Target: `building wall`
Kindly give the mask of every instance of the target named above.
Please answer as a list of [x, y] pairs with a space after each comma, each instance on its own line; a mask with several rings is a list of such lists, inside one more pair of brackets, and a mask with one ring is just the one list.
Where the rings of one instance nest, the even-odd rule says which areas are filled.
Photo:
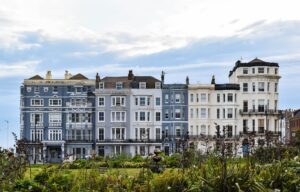
[[[73, 128], [77, 129], [82, 126], [85, 130], [88, 126], [92, 132], [92, 118], [90, 123], [87, 119], [88, 114], [93, 115], [94, 100], [93, 96], [88, 96], [88, 92], [94, 92], [94, 80], [69, 80], [65, 79], [61, 80], [49, 79], [41, 79], [39, 80], [25, 80], [21, 89], [21, 138], [26, 140], [29, 144], [30, 154], [32, 155], [34, 151], [38, 151], [36, 161], [60, 161], [67, 155], [71, 155], [73, 146], [76, 142], [70, 138], [68, 130]], [[72, 113], [78, 113], [82, 114], [82, 120], [77, 123], [72, 123], [70, 118]], [[87, 149], [85, 154], [81, 154], [82, 157], [90, 154], [92, 147], [92, 137], [83, 147]], [[71, 98], [81, 99], [85, 99], [85, 105], [75, 106], [71, 104]], [[32, 162], [35, 158], [34, 155], [30, 157]], [[81, 90], [80, 92], [76, 92], [75, 87], [78, 91]], [[55, 159], [50, 157], [55, 156]], [[82, 146], [82, 141], [80, 143]]]
[[[243, 133], [246, 128], [249, 131], [255, 132], [257, 136], [255, 139], [255, 145], [257, 145], [259, 139], [268, 140], [267, 142], [273, 143], [276, 141], [271, 138], [266, 138], [266, 131], [270, 131], [278, 136], [279, 132], [279, 124], [280, 114], [278, 108], [279, 99], [278, 96], [278, 85], [280, 77], [279, 74], [278, 67], [261, 64], [260, 66], [251, 66], [241, 67], [237, 68], [236, 70], [230, 78], [230, 82], [240, 84], [240, 92], [238, 98], [239, 111], [238, 122], [238, 126]], [[259, 73], [259, 68], [263, 69], [263, 73]], [[244, 70], [248, 70], [247, 74]], [[274, 73], [276, 69], [277, 73]], [[247, 105], [244, 103], [247, 102]]]
[[187, 138], [188, 134], [188, 103], [187, 84], [164, 84], [162, 91], [162, 123], [163, 145], [163, 151], [167, 154], [171, 154], [175, 152], [179, 152], [181, 150], [182, 146], [180, 142], [181, 141]]
[[[185, 84], [164, 84], [164, 73], [162, 73], [162, 82], [150, 76], [134, 76], [130, 70], [128, 76], [116, 77], [106, 77], [102, 79], [97, 75], [95, 80], [90, 80], [79, 74], [72, 79], [67, 75], [65, 79], [54, 79], [48, 78], [44, 79], [38, 76], [25, 80], [21, 88], [21, 118], [20, 127], [21, 137], [29, 142], [31, 153], [38, 154], [38, 160], [45, 159], [56, 161], [62, 160], [66, 156], [75, 155], [79, 158], [84, 158], [93, 155], [117, 155], [121, 153], [125, 153], [133, 156], [137, 154], [148, 155], [158, 148], [169, 154], [182, 150], [187, 143], [204, 152], [216, 148], [216, 132], [219, 127], [222, 136], [224, 127], [226, 143], [235, 148], [236, 153], [241, 152], [243, 143], [257, 145], [261, 139], [270, 144], [275, 144], [280, 133], [279, 123], [280, 115], [278, 108], [279, 99], [278, 85], [280, 80], [278, 63], [269, 63], [256, 59], [248, 63], [237, 62], [229, 76], [229, 84], [215, 84], [214, 78], [210, 84], [189, 84], [188, 77]], [[37, 118], [42, 118], [36, 125], [32, 118], [32, 114], [37, 114]], [[33, 132], [39, 136], [38, 142], [34, 142]], [[100, 98], [104, 105], [100, 104]]]
[[217, 130], [217, 126], [220, 127], [221, 134], [223, 134], [222, 130], [225, 126], [227, 130], [225, 134], [229, 140], [233, 140], [239, 133], [237, 126], [238, 123], [237, 118], [237, 111], [238, 106], [237, 102], [238, 90], [215, 90], [215, 85], [213, 84], [207, 85], [200, 84], [196, 85], [190, 85], [188, 90], [189, 96], [189, 131], [191, 140], [190, 141], [193, 146], [197, 149], [203, 151], [211, 150], [215, 148], [215, 137]]
[[[141, 147], [146, 146], [146, 154], [153, 153], [155, 148], [161, 148], [162, 120], [162, 100], [161, 98], [162, 94], [161, 89], [131, 89], [131, 94], [130, 98], [131, 102], [131, 111], [132, 113], [130, 123], [130, 137], [135, 140], [139, 141], [138, 149], [131, 148], [131, 154], [136, 154], [136, 152], [140, 154], [144, 151], [141, 151]], [[141, 98], [145, 98], [145, 106], [143, 103], [141, 106]], [[141, 117], [144, 112], [145, 114], [145, 120]], [[159, 99], [159, 104], [158, 106], [155, 99]], [[143, 141], [145, 140], [149, 140], [152, 142]], [[148, 98], [149, 100], [150, 103], [148, 103]], [[145, 130], [146, 133], [144, 133], [144, 128]]]
[[295, 145], [295, 144], [299, 144], [300, 140], [299, 141], [300, 135], [299, 137], [300, 133], [300, 110], [297, 110], [293, 112], [293, 118], [292, 116], [289, 120], [290, 132], [290, 144]]

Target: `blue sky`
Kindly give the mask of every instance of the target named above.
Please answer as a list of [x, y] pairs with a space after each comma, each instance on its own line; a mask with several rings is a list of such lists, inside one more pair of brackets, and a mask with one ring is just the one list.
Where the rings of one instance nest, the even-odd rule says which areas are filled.
[[63, 78], [65, 69], [74, 74], [79, 72], [92, 79], [98, 71], [101, 76], [112, 75], [126, 75], [129, 69], [133, 69], [135, 75], [152, 75], [159, 78], [162, 70], [166, 71], [166, 82], [185, 82], [185, 77], [189, 75], [191, 83], [209, 83], [212, 75], [216, 75], [217, 83], [228, 83], [228, 73], [239, 58], [246, 62], [258, 57], [263, 60], [280, 63], [280, 73], [282, 77], [279, 88], [280, 94], [280, 108], [298, 108], [298, 95], [300, 75], [300, 15], [297, 9], [298, 5], [297, 1], [264, 1], [254, 0], [250, 1], [230, 0], [226, 1], [210, 0], [97, 0], [53, 0], [49, 1], [35, 0], [2, 0], [0, 10], [0, 146], [13, 146], [11, 133], [7, 141], [7, 119], [10, 132], [19, 133], [19, 90], [22, 80], [37, 74], [44, 76], [47, 70], [51, 70], [54, 78]]

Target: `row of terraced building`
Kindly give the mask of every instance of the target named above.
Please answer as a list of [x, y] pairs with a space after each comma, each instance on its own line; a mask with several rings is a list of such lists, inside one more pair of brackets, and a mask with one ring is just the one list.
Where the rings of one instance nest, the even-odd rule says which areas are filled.
[[277, 143], [280, 135], [279, 124], [280, 114], [278, 108], [278, 85], [280, 77], [278, 63], [265, 62], [256, 58], [248, 63], [237, 61], [229, 74], [229, 83], [223, 84], [217, 84], [213, 76], [210, 84], [190, 84], [188, 76], [183, 84], [166, 84], [164, 71], [161, 75], [160, 80], [151, 76], [135, 76], [131, 69], [126, 76], [101, 77], [97, 72], [96, 79], [89, 79], [82, 74], [72, 75], [66, 70], [64, 79], [53, 79], [49, 70], [44, 78], [38, 75], [24, 80], [21, 89], [20, 125], [21, 137], [26, 143], [30, 152], [30, 159], [32, 163], [43, 162], [60, 162], [70, 155], [80, 159], [95, 155], [104, 156], [118, 155], [123, 153], [134, 156], [138, 154], [144, 156], [151, 154], [156, 149], [160, 149], [168, 155], [192, 147], [203, 152], [208, 152], [218, 147], [217, 139], [222, 138], [228, 147], [237, 155], [246, 154], [250, 147], [261, 145], [269, 145]]

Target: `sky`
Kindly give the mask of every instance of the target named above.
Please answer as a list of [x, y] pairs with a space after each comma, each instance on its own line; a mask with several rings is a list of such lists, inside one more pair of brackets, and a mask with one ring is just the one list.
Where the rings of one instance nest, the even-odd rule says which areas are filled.
[[229, 70], [233, 68], [235, 61], [249, 62], [256, 57], [266, 61], [279, 63], [281, 79], [279, 85], [280, 98], [279, 105], [281, 109], [292, 108], [299, 108], [298, 99], [300, 75], [300, 25], [299, 2], [290, 0], [228, 0], [224, 1], [220, 0], [50, 0], [1, 0], [0, 13], [0, 146], [5, 147], [14, 145], [11, 132], [19, 133], [19, 120], [20, 88], [23, 80], [37, 74], [44, 77], [48, 69], [52, 71], [53, 78], [63, 78], [65, 69], [74, 74], [81, 73], [89, 78], [94, 78], [97, 71], [101, 77], [108, 76], [126, 75], [131, 68], [135, 75], [151, 75], [159, 78], [162, 70], [166, 72], [165, 81], [169, 83], [184, 83], [187, 75], [190, 79], [190, 83], [210, 83], [211, 76], [215, 74], [217, 83], [227, 83]]

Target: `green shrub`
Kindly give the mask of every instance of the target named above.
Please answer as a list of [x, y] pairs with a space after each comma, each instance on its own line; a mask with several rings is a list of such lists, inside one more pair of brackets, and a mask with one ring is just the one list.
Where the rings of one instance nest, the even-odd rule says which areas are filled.
[[41, 192], [42, 190], [42, 188], [38, 186], [38, 184], [32, 181], [28, 180], [18, 180], [14, 185], [13, 189], [14, 191], [23, 192]]
[[163, 192], [168, 191], [173, 192], [178, 192], [183, 191], [188, 189], [188, 180], [186, 176], [182, 173], [181, 172], [177, 172], [173, 170], [174, 171], [166, 171], [162, 174], [157, 176], [151, 181], [152, 189], [153, 191], [158, 192]]

